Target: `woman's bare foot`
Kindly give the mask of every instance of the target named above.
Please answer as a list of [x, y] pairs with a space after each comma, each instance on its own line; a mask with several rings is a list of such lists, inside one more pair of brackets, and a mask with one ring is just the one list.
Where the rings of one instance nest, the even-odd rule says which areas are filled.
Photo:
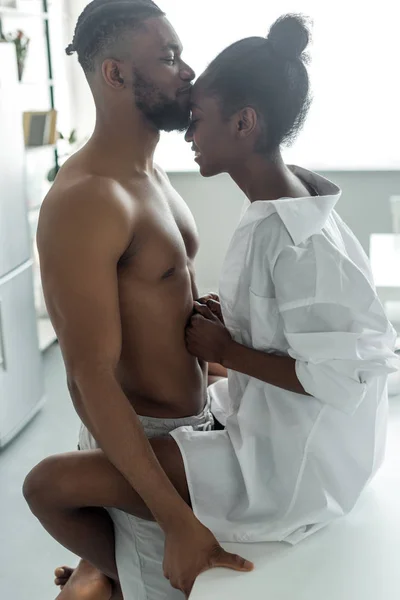
[[55, 600], [110, 600], [114, 598], [111, 581], [88, 562], [82, 560], [76, 569], [72, 569], [68, 567], [63, 567], [56, 569], [55, 573], [56, 577], [55, 581], [56, 585], [60, 585], [62, 590]]

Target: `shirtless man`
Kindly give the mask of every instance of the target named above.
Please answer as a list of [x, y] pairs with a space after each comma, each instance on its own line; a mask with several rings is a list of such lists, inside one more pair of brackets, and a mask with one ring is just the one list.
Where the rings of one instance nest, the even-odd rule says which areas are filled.
[[[80, 442], [88, 450], [97, 440], [99, 459], [121, 474], [121, 486], [127, 486], [126, 498], [142, 499], [144, 508], [137, 517], [154, 518], [165, 533], [164, 571], [173, 586], [188, 594], [198, 573], [212, 566], [229, 566], [238, 570], [249, 570], [244, 561], [223, 551], [214, 537], [195, 517], [190, 507], [187, 486], [177, 491], [172, 482], [185, 481], [182, 458], [172, 437], [148, 441], [140, 417], [180, 420], [180, 424], [192, 424], [193, 417], [205, 429], [214, 426], [206, 402], [206, 367], [186, 351], [184, 330], [197, 296], [192, 265], [199, 245], [194, 220], [187, 207], [152, 160], [161, 130], [184, 129], [188, 123], [190, 87], [195, 73], [181, 59], [181, 42], [159, 8], [149, 0], [96, 0], [87, 6], [79, 19], [69, 54], [76, 51], [94, 96], [97, 113], [96, 128], [90, 141], [64, 165], [42, 207], [38, 235], [38, 240], [45, 297], [65, 361], [69, 388], [77, 412], [86, 428]], [[23, 490], [33, 512], [56, 539], [84, 559], [68, 581], [69, 571], [59, 572], [59, 583], [66, 583], [59, 600], [107, 600], [120, 597], [114, 553], [114, 533], [110, 517], [102, 508], [88, 508], [84, 498], [79, 498], [77, 507], [54, 519], [50, 502], [53, 491], [49, 479], [61, 486], [68, 469], [60, 473], [55, 456], [38, 465], [27, 477]], [[80, 452], [78, 459], [94, 452]], [[99, 497], [98, 507], [108, 504]]]

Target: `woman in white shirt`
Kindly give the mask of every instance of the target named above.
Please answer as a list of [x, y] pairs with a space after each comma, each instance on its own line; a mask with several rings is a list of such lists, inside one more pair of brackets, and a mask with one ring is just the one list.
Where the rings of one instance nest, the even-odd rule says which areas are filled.
[[351, 510], [380, 465], [384, 453], [387, 395], [387, 375], [399, 366], [393, 353], [395, 334], [378, 299], [367, 258], [356, 238], [334, 210], [342, 191], [333, 183], [303, 168], [284, 165], [279, 147], [294, 138], [305, 118], [310, 103], [309, 83], [304, 54], [310, 36], [303, 18], [288, 15], [274, 23], [266, 40], [258, 37], [241, 40], [221, 53], [194, 85], [192, 122], [185, 139], [191, 143], [203, 177], [227, 172], [246, 195], [250, 203], [232, 239], [220, 277], [220, 302], [207, 298], [196, 305], [196, 312], [187, 331], [188, 351], [202, 359], [223, 364], [229, 371], [228, 383], [221, 381], [212, 388], [213, 411], [226, 430], [208, 433], [206, 441], [200, 434], [181, 429], [172, 433], [183, 454], [194, 513], [224, 541], [285, 541], [294, 543]]

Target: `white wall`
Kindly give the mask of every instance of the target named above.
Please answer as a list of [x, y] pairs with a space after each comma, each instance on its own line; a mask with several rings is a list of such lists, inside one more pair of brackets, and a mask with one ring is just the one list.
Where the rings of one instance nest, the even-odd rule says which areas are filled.
[[[230, 0], [157, 0], [158, 4], [163, 8], [182, 41], [184, 50], [183, 57], [199, 75], [220, 51], [231, 43], [246, 36], [265, 36], [269, 27], [279, 16], [288, 12], [308, 14], [313, 20], [312, 43], [309, 48], [311, 62], [308, 67], [313, 95], [313, 103], [302, 133], [287, 154], [287, 161], [316, 170], [387, 170], [400, 168], [400, 154], [398, 150], [398, 141], [400, 137], [400, 119], [396, 118], [400, 101], [399, 78], [392, 75], [397, 72], [400, 53], [400, 37], [397, 30], [400, 17], [400, 2], [393, 0], [380, 0], [369, 5], [362, 0], [336, 0], [332, 2], [317, 0], [248, 0], [239, 8]], [[172, 134], [162, 140], [158, 154], [160, 162], [168, 169], [181, 172], [191, 170], [192, 160], [189, 150], [180, 144], [177, 136]]]
[[[74, 104], [73, 111], [73, 116], [74, 126], [77, 130], [79, 140], [89, 137], [93, 130], [95, 121], [95, 109], [92, 95], [82, 69], [78, 62], [76, 55], [66, 57], [70, 64], [70, 71], [73, 89]], [[72, 40], [75, 27], [78, 18], [84, 8], [88, 4], [88, 0], [65, 0], [68, 6], [69, 20], [68, 26], [70, 35], [69, 40], [69, 44]]]
[[[244, 197], [241, 192], [228, 176], [224, 175], [208, 179], [203, 178], [197, 173], [171, 173], [170, 178], [172, 183], [185, 200], [194, 214], [200, 234], [201, 246], [196, 263], [197, 277], [200, 292], [217, 290], [219, 274], [225, 253], [234, 229], [238, 221], [244, 202]], [[369, 248], [369, 237], [372, 232], [383, 233], [392, 231], [389, 197], [394, 194], [400, 194], [400, 172], [325, 172], [321, 174], [337, 183], [344, 193], [337, 207], [340, 214], [357, 236], [367, 253]]]

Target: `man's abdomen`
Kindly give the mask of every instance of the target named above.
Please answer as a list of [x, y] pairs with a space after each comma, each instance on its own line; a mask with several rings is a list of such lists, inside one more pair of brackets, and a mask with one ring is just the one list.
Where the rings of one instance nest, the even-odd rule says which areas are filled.
[[198, 414], [203, 409], [206, 397], [206, 386], [204, 374], [198, 360], [187, 352], [185, 341], [185, 328], [192, 313], [193, 301], [191, 290], [186, 281], [178, 281], [148, 290], [148, 294], [136, 296], [130, 304], [121, 312], [123, 341], [121, 358], [118, 370], [119, 378], [124, 390], [138, 414], [157, 417], [177, 418]]

